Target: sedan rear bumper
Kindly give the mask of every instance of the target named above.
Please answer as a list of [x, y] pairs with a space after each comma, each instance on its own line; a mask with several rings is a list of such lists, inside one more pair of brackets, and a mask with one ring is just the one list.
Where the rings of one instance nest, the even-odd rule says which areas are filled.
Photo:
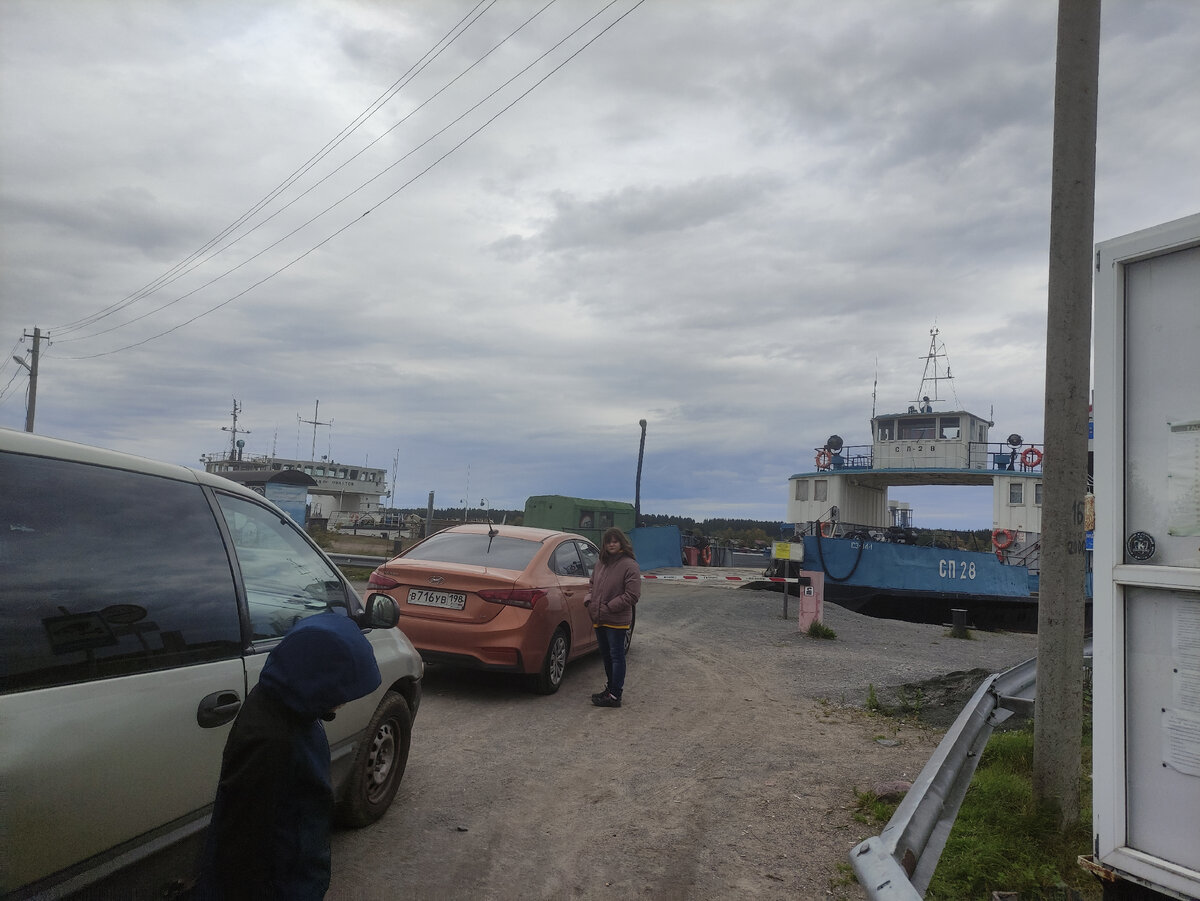
[[520, 650], [515, 648], [489, 648], [481, 650], [487, 654], [487, 659], [468, 654], [417, 648], [421, 656], [427, 664], [444, 664], [464, 668], [492, 671], [522, 673], [526, 671]]

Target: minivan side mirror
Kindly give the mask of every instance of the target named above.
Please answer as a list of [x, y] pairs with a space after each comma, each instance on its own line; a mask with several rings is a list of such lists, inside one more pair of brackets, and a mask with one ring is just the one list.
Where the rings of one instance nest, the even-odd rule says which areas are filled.
[[388, 629], [396, 627], [399, 621], [399, 606], [393, 598], [383, 593], [373, 593], [366, 598], [364, 610], [354, 618], [360, 628], [371, 628]]

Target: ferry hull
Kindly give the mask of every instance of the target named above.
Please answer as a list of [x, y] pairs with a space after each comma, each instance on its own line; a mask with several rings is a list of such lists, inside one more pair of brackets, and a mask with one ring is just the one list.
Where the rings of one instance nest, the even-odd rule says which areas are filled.
[[873, 616], [923, 622], [950, 623], [953, 609], [966, 609], [969, 624], [981, 628], [1036, 629], [1037, 613], [1036, 579], [1025, 567], [1004, 564], [992, 554], [858, 539], [804, 536], [804, 569], [825, 572], [824, 599], [853, 611]]

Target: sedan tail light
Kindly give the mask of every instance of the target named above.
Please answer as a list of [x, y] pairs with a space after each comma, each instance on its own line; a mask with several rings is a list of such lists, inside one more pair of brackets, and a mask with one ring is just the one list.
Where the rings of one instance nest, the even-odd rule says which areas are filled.
[[477, 592], [479, 597], [488, 602], [519, 607], [526, 609], [534, 609], [538, 602], [548, 595], [545, 589], [526, 589], [512, 588], [510, 589], [485, 589]]
[[386, 591], [399, 587], [401, 583], [389, 577], [382, 574], [377, 570], [370, 575], [368, 582], [368, 589], [374, 589]]

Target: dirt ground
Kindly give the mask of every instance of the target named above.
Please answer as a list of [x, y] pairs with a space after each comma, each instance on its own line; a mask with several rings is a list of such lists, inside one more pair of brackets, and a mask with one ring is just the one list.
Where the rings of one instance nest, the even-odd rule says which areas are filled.
[[569, 665], [561, 691], [547, 698], [528, 693], [513, 679], [428, 667], [407, 772], [392, 810], [370, 829], [335, 833], [331, 899], [837, 899], [866, 898], [849, 874], [848, 851], [879, 828], [854, 821], [854, 792], [891, 780], [912, 780], [929, 759], [942, 729], [903, 716], [883, 717], [864, 710], [870, 685], [881, 703], [921, 710], [921, 719], [950, 723], [984, 677], [1035, 655], [1036, 639], [1031, 635], [974, 633], [974, 641], [952, 639], [944, 627], [869, 619], [826, 604], [824, 622], [838, 634], [835, 641], [810, 639], [797, 631], [795, 598], [785, 621], [781, 594], [727, 587], [727, 583], [647, 582], [638, 614], [623, 708], [595, 709], [588, 698], [604, 684], [603, 667], [595, 654]]

